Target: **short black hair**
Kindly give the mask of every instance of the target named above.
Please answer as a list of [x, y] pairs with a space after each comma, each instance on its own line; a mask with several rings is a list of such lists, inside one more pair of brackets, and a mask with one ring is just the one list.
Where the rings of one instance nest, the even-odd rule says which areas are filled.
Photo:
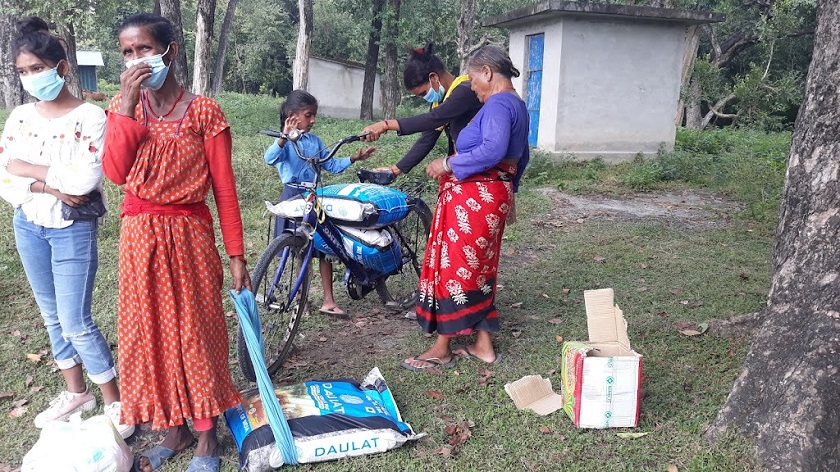
[[126, 18], [119, 27], [118, 36], [126, 29], [130, 27], [145, 28], [148, 33], [158, 42], [160, 46], [165, 47], [176, 41], [176, 37], [174, 28], [171, 22], [164, 17], [153, 13], [137, 13]]
[[56, 64], [61, 60], [67, 60], [66, 52], [59, 38], [50, 34], [49, 26], [42, 18], [32, 16], [22, 18], [16, 24], [16, 28], [19, 34], [13, 45], [13, 58], [16, 59], [22, 53], [29, 53], [39, 58], [40, 60]]
[[279, 106], [280, 124], [281, 128], [284, 126], [285, 122], [289, 115], [305, 108], [314, 107], [317, 111], [318, 105], [318, 101], [313, 95], [303, 90], [296, 89], [290, 92], [283, 103]]
[[413, 49], [409, 50], [409, 57], [405, 63], [404, 74], [404, 86], [410, 90], [429, 81], [429, 73], [434, 72], [440, 75], [446, 72], [444, 64], [438, 57], [433, 54], [434, 44], [430, 42], [423, 48]]

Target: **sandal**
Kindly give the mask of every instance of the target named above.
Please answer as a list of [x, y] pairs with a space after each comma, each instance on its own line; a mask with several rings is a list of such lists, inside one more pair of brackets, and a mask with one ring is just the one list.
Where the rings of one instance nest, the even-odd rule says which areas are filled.
[[190, 462], [186, 471], [187, 472], [218, 472], [220, 469], [220, 457], [202, 456], [194, 456]]
[[140, 464], [141, 459], [144, 457], [148, 459], [149, 463], [153, 470], [159, 469], [165, 460], [173, 458], [191, 447], [195, 444], [195, 440], [193, 440], [185, 447], [179, 450], [174, 450], [158, 444], [152, 448], [141, 453], [139, 458], [134, 462], [135, 470], [142, 471]]
[[451, 360], [445, 363], [444, 363], [438, 358], [434, 358], [420, 359], [418, 354], [411, 359], [414, 361], [418, 361], [427, 364], [426, 366], [422, 367], [412, 366], [409, 362], [403, 361], [401, 362], [401, 366], [406, 369], [416, 372], [423, 372], [430, 369], [445, 369], [453, 367], [457, 364], [458, 357], [452, 354]]

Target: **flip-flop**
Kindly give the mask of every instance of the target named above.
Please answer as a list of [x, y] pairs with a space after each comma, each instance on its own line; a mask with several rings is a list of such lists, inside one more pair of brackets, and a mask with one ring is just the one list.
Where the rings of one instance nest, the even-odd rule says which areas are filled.
[[458, 350], [462, 350], [466, 357], [472, 360], [476, 360], [486, 364], [496, 364], [500, 363], [502, 357], [499, 352], [494, 353], [496, 354], [495, 358], [492, 362], [488, 362], [476, 356], [470, 352], [467, 346], [453, 346], [451, 350], [454, 351]]
[[420, 359], [418, 354], [412, 358], [415, 361], [421, 361], [429, 365], [426, 367], [416, 367], [405, 361], [400, 362], [402, 367], [408, 370], [416, 372], [423, 372], [429, 369], [447, 369], [455, 366], [457, 363], [458, 357], [453, 355], [450, 361], [443, 363], [439, 358], [434, 358]]
[[139, 458], [135, 462], [134, 466], [137, 471], [141, 471], [140, 460], [144, 457], [148, 459], [149, 463], [152, 467], [152, 470], [156, 470], [160, 468], [164, 461], [172, 458], [190, 448], [195, 444], [195, 440], [193, 440], [185, 447], [179, 450], [174, 450], [166, 447], [159, 444], [148, 450], [141, 453]]
[[337, 306], [330, 309], [322, 309], [324, 308], [319, 309], [319, 312], [326, 315], [344, 319], [349, 319], [350, 317], [348, 313], [342, 310]]
[[190, 462], [186, 471], [187, 472], [218, 472], [220, 469], [220, 457], [202, 456], [194, 456]]

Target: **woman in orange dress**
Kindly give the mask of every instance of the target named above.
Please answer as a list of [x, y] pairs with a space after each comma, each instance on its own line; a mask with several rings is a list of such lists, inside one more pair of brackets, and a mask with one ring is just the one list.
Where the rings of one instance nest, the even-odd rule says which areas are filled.
[[218, 470], [221, 450], [216, 437], [217, 416], [242, 400], [230, 377], [227, 328], [221, 300], [223, 269], [215, 241], [212, 217], [205, 200], [209, 191], [213, 191], [235, 291], [250, 286], [244, 255], [242, 225], [231, 161], [231, 136], [229, 126], [218, 104], [207, 97], [193, 95], [177, 82], [170, 66], [179, 49], [170, 21], [157, 15], [141, 13], [127, 18], [119, 29], [119, 43], [127, 68], [121, 75], [121, 92], [109, 103], [103, 162], [105, 175], [124, 189], [119, 255], [119, 298], [118, 311], [119, 365], [123, 380], [122, 418], [128, 425], [151, 421], [153, 429], [169, 429], [162, 443], [141, 454], [136, 467], [145, 472], [159, 468], [162, 462], [196, 443], [185, 421], [192, 419], [199, 441], [188, 471]]

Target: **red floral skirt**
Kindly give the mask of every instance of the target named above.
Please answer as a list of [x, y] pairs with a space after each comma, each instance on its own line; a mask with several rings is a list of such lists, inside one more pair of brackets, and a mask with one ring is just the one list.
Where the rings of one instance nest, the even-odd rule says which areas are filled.
[[495, 168], [459, 181], [450, 173], [441, 178], [438, 201], [434, 214], [420, 278], [418, 303], [416, 307], [417, 319], [424, 332], [435, 333], [446, 336], [467, 335], [476, 330], [495, 332], [499, 330], [498, 312], [494, 304], [500, 251], [506, 217], [513, 207], [512, 178], [516, 171], [516, 166], [501, 164]]

